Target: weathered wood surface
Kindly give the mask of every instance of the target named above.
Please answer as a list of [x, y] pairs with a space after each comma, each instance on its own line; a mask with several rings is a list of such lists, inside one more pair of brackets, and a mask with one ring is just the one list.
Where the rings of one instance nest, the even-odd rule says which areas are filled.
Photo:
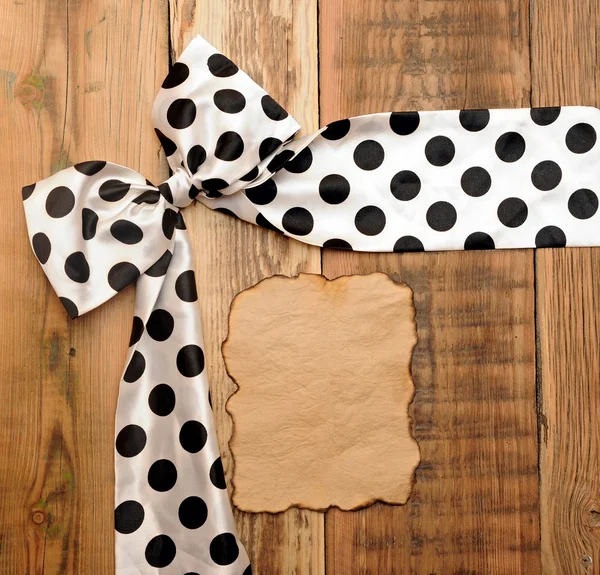
[[[309, 130], [343, 116], [387, 110], [574, 104], [597, 105], [599, 9], [595, 0], [382, 0], [272, 0], [135, 0], [125, 4], [98, 0], [3, 1], [0, 32], [0, 162], [4, 168], [0, 265], [0, 574], [105, 574], [113, 571], [113, 417], [133, 308], [132, 288], [78, 321], [68, 320], [27, 245], [19, 191], [22, 186], [82, 159], [102, 158], [129, 166], [159, 183], [168, 172], [150, 123], [150, 104], [173, 58], [197, 31], [237, 61]], [[423, 457], [412, 499], [406, 507], [375, 506], [355, 513], [331, 511], [326, 515], [293, 509], [283, 514], [236, 514], [256, 574], [531, 574], [600, 574], [600, 469], [598, 320], [600, 304], [595, 296], [599, 273], [597, 249], [530, 252], [382, 255], [324, 252], [322, 266], [326, 276], [383, 271], [414, 288], [419, 336], [412, 370], [417, 392], [413, 406], [414, 429]], [[227, 442], [232, 429], [223, 405], [234, 386], [225, 373], [219, 347], [226, 336], [228, 306], [236, 293], [269, 275], [321, 271], [320, 251], [195, 205], [185, 213], [193, 237], [213, 398], [226, 470], [231, 473]]]
[[[419, 341], [412, 361], [416, 392], [413, 404], [413, 431], [421, 449], [422, 459], [411, 498], [405, 508], [379, 505], [354, 513], [329, 510], [326, 520], [327, 574], [539, 573], [540, 551], [535, 373], [534, 282], [533, 254], [529, 251], [426, 254], [347, 254], [324, 250], [322, 267], [326, 276], [383, 271], [414, 289]], [[529, 86], [528, 3], [524, 1], [463, 2], [457, 1], [363, 3], [359, 0], [329, 0], [321, 10], [321, 121], [389, 109], [444, 109], [527, 106]]]
[[[302, 3], [285, 0], [269, 3], [258, 0], [235, 0], [211, 2], [171, 2], [171, 30], [174, 53], [178, 55], [196, 33], [200, 33], [233, 60], [291, 113], [308, 133], [318, 128], [318, 104], [316, 18], [316, 0], [306, 0]], [[227, 480], [231, 480], [231, 455], [228, 444], [231, 434], [231, 419], [225, 410], [225, 402], [235, 389], [235, 385], [227, 375], [221, 353], [221, 344], [226, 338], [229, 306], [235, 294], [274, 274], [296, 275], [300, 272], [320, 273], [320, 249], [291, 241], [272, 232], [240, 221], [198, 205], [186, 210], [185, 216], [193, 245], [213, 405], [219, 430], [220, 443]], [[250, 556], [254, 571], [259, 574], [296, 573], [300, 575], [319, 575], [324, 573], [324, 520], [322, 514], [308, 510], [292, 509], [278, 515], [236, 513], [240, 537]]]
[[[595, 248], [564, 250], [541, 250], [536, 253], [536, 271], [538, 359], [540, 467], [540, 496], [543, 573], [550, 575], [567, 573], [600, 574], [600, 426], [597, 421], [600, 410], [600, 349], [598, 344], [600, 309], [598, 282], [600, 271], [600, 252]], [[537, 106], [554, 105], [600, 105], [597, 38], [600, 22], [600, 6], [595, 0], [582, 0], [556, 4], [552, 2], [533, 2], [532, 7], [532, 103]]]

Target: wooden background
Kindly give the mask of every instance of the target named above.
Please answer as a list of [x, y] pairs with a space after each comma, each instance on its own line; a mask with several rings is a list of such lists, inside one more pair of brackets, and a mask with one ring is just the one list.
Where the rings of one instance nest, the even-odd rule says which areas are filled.
[[[172, 60], [198, 31], [247, 71], [295, 116], [307, 132], [336, 119], [361, 113], [396, 110], [598, 104], [600, 2], [596, 0], [117, 0], [0, 0], [0, 164], [3, 170], [0, 215], [0, 574], [110, 574], [113, 570], [113, 417], [133, 311], [133, 288], [83, 318], [70, 322], [28, 247], [19, 188], [82, 159], [104, 159], [124, 164], [160, 183], [168, 171], [150, 122], [151, 102]], [[279, 515], [236, 514], [256, 575], [453, 574], [600, 574], [600, 383], [599, 379], [600, 251], [591, 249], [413, 254], [357, 254], [311, 248], [196, 205], [185, 214], [193, 238], [213, 397], [226, 469], [231, 474], [227, 442], [231, 429], [224, 405], [234, 386], [225, 373], [219, 347], [226, 335], [227, 307], [236, 293], [273, 274], [322, 273], [329, 277], [380, 270], [414, 289], [419, 336], [412, 366], [417, 392], [411, 412], [423, 456], [412, 497], [405, 507], [377, 505], [358, 512], [290, 510]]]

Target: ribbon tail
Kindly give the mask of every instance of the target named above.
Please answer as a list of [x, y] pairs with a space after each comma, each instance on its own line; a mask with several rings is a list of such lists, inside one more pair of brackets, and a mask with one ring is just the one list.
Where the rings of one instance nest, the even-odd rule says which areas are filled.
[[180, 226], [176, 231], [173, 255], [168, 265], [145, 274], [138, 280], [135, 313], [127, 365], [121, 381], [116, 418], [115, 487], [116, 567], [119, 574], [156, 573], [155, 568], [175, 566], [183, 573], [192, 572], [238, 575], [250, 573], [248, 557], [238, 538], [226, 487], [209, 392], [192, 254], [187, 231]]

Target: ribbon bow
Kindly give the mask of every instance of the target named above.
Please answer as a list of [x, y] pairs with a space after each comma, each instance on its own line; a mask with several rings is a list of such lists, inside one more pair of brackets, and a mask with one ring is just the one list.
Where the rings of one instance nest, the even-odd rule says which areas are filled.
[[600, 113], [596, 108], [575, 107], [534, 109], [381, 113], [337, 121], [309, 136], [293, 140], [299, 126], [287, 112], [226, 57], [199, 36], [190, 43], [164, 80], [153, 107], [153, 122], [173, 175], [158, 187], [127, 167], [101, 161], [81, 162], [22, 190], [32, 249], [72, 319], [103, 303], [136, 279], [136, 305], [127, 364], [122, 377], [116, 417], [115, 487], [116, 568], [118, 573], [153, 573], [167, 565], [182, 573], [251, 574], [247, 554], [238, 540], [228, 497], [208, 395], [197, 295], [189, 241], [180, 210], [195, 201], [315, 245], [367, 251], [404, 251], [598, 245], [597, 188], [600, 152], [596, 144]]

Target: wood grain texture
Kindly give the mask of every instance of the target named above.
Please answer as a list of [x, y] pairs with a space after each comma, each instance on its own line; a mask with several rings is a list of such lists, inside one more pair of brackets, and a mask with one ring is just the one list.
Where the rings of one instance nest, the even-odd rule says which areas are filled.
[[[113, 427], [118, 382], [126, 352], [133, 306], [133, 289], [74, 322], [69, 321], [28, 246], [19, 188], [79, 160], [98, 158], [123, 163], [159, 183], [168, 172], [150, 123], [150, 105], [172, 59], [197, 31], [239, 63], [301, 122], [306, 133], [317, 128], [320, 102], [321, 124], [350, 115], [393, 110], [575, 104], [598, 105], [598, 3], [593, 0], [319, 0], [319, 35], [317, 39], [317, 0], [133, 0], [124, 4], [102, 0], [3, 1], [0, 36], [0, 163], [4, 167], [0, 264], [0, 574], [104, 574], [113, 572]], [[413, 497], [406, 507], [375, 506], [356, 513], [328, 512], [325, 524], [320, 514], [292, 510], [282, 514], [236, 515], [257, 575], [330, 574], [600, 574], [599, 437], [598, 279], [597, 249], [504, 253], [373, 255], [324, 252], [323, 267], [327, 276], [382, 271], [414, 288], [420, 341], [412, 368], [417, 391], [413, 407], [414, 431], [424, 455]], [[234, 388], [223, 367], [219, 344], [226, 338], [227, 307], [237, 292], [270, 275], [320, 271], [320, 251], [197, 206], [185, 211], [194, 245], [215, 410], [228, 478], [232, 477], [227, 443], [232, 428], [223, 404]], [[541, 492], [538, 498], [535, 408], [534, 297], [536, 301]]]
[[[316, 12], [316, 0], [309, 0], [299, 3], [287, 0], [266, 3], [259, 0], [229, 0], [222, 2], [190, 0], [186, 2], [171, 1], [171, 38], [174, 54], [179, 54], [195, 33], [199, 33], [234, 61], [292, 114], [303, 127], [303, 133], [309, 133], [318, 127]], [[232, 460], [228, 443], [232, 433], [230, 416], [225, 412], [225, 402], [235, 389], [235, 385], [227, 375], [221, 353], [221, 343], [226, 339], [229, 305], [235, 294], [274, 274], [293, 276], [301, 272], [320, 273], [320, 250], [279, 236], [271, 232], [196, 205], [187, 209], [185, 215], [194, 251], [213, 407], [217, 421], [221, 451], [227, 478], [230, 485]], [[324, 516], [315, 511], [292, 509], [277, 515], [236, 513], [239, 535], [250, 556], [254, 572], [260, 574], [279, 574], [318, 575], [324, 573]]]
[[[413, 406], [414, 432], [423, 456], [411, 498], [405, 508], [380, 505], [354, 513], [331, 510], [326, 515], [327, 574], [538, 573], [540, 569], [535, 368], [533, 255], [528, 251], [426, 254], [349, 254], [323, 250], [323, 269], [326, 276], [383, 271], [414, 289], [419, 341], [412, 361], [416, 390]], [[321, 110], [323, 123], [360, 113], [390, 110], [528, 106], [529, 85], [528, 2], [522, 1], [459, 2], [455, 1], [418, 2], [407, 0], [365, 4], [356, 0], [322, 0], [320, 14]]]
[[167, 11], [163, 3], [132, 1], [125, 8], [104, 0], [76, 3], [64, 1], [3, 3], [3, 24], [0, 29], [0, 131], [8, 144], [0, 151], [5, 169], [4, 191], [0, 198], [7, 225], [1, 227], [2, 249], [0, 257], [3, 334], [0, 355], [3, 400], [0, 405], [0, 572], [37, 574], [104, 573], [113, 572], [113, 472], [114, 416], [119, 380], [123, 368], [133, 308], [133, 290], [126, 291], [109, 304], [72, 323], [50, 287], [28, 245], [19, 188], [61, 168], [86, 159], [108, 159], [142, 171], [148, 178], [160, 180], [166, 173], [148, 117], [154, 95], [167, 70]]
[[[599, 250], [587, 249], [539, 250], [536, 254], [540, 435], [540, 475], [542, 563], [543, 571], [547, 575], [600, 573], [600, 427], [597, 420], [600, 407], [600, 352], [598, 348], [600, 301], [596, 288], [600, 272]], [[594, 0], [570, 1], [559, 3], [532, 2], [532, 105], [583, 105], [598, 106], [600, 100], [598, 88], [598, 51], [597, 34], [600, 23], [600, 8]]]

